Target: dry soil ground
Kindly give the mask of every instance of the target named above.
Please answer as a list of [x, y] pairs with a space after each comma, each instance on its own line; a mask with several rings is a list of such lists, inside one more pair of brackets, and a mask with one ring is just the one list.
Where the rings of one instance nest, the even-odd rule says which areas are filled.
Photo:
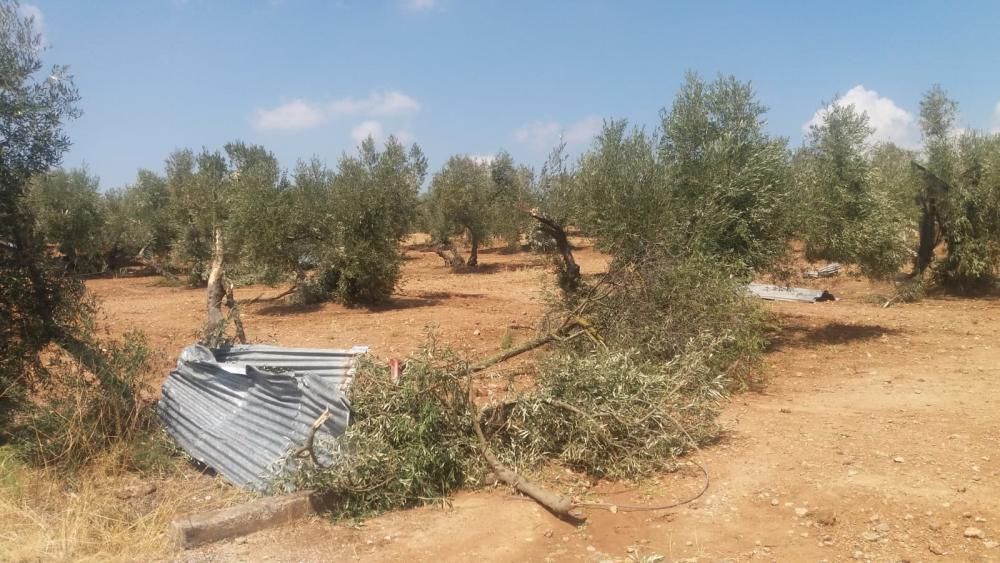
[[[312, 520], [174, 556], [179, 561], [408, 561], [638, 561], [657, 554], [668, 560], [848, 561], [1000, 561], [1000, 390], [1000, 300], [936, 298], [884, 309], [867, 301], [869, 295], [887, 289], [845, 277], [825, 284], [841, 299], [826, 304], [768, 304], [783, 325], [765, 361], [766, 392], [735, 395], [724, 409], [725, 438], [694, 456], [712, 475], [708, 493], [694, 504], [665, 512], [591, 512], [586, 526], [574, 527], [501, 489], [460, 495], [447, 506], [434, 506], [386, 515], [354, 525]], [[451, 274], [422, 246], [409, 247], [403, 287], [391, 305], [374, 312], [331, 305], [303, 309], [271, 302], [249, 306], [245, 320], [252, 339], [286, 345], [339, 347], [367, 343], [378, 357], [404, 356], [421, 342], [425, 327], [436, 325], [443, 340], [473, 355], [498, 351], [505, 330], [519, 340], [527, 337], [542, 308], [541, 286], [548, 278], [544, 261], [530, 255], [487, 252], [481, 273]], [[193, 339], [203, 316], [203, 291], [159, 286], [154, 278], [88, 281], [88, 286], [103, 298], [116, 331], [131, 325], [146, 331], [157, 348], [172, 356]], [[682, 471], [639, 484], [597, 483], [591, 497], [622, 505], [666, 502], [682, 498], [701, 485], [697, 472]], [[603, 268], [603, 256], [584, 248], [579, 257], [585, 272]], [[275, 294], [281, 289], [242, 289], [240, 297]], [[578, 476], [566, 474], [562, 486], [577, 484]]]

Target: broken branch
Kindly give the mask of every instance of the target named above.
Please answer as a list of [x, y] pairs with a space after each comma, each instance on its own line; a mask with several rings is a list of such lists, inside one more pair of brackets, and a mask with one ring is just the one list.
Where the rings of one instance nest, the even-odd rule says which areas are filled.
[[582, 519], [581, 515], [573, 513], [575, 506], [571, 498], [551, 491], [519, 475], [499, 462], [493, 453], [486, 439], [479, 422], [479, 410], [473, 406], [474, 415], [472, 419], [475, 432], [480, 446], [481, 452], [490, 467], [500, 480], [539, 503], [558, 516], [577, 520]]
[[292, 453], [292, 457], [299, 457], [307, 453], [314, 464], [320, 468], [326, 468], [319, 460], [314, 450], [314, 442], [316, 433], [329, 418], [331, 413], [328, 405], [311, 426], [310, 431], [303, 446], [299, 448]]

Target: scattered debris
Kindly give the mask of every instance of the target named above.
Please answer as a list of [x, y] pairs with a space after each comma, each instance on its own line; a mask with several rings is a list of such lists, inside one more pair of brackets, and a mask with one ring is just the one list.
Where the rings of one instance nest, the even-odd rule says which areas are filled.
[[817, 270], [803, 271], [803, 277], [810, 278], [822, 278], [831, 277], [839, 274], [842, 270], [842, 264], [835, 262]]
[[[239, 486], [263, 492], [284, 469], [279, 462], [316, 435], [334, 437], [342, 435], [348, 424], [350, 407], [345, 394], [353, 378], [357, 356], [367, 352], [367, 347], [356, 347], [348, 350], [289, 348], [261, 345], [237, 345], [213, 350], [200, 345], [192, 345], [182, 352], [174, 369], [164, 383], [157, 411], [167, 432], [187, 453]], [[313, 425], [328, 408], [329, 416], [314, 430]], [[326, 464], [332, 461], [327, 454], [321, 461]]]
[[810, 303], [828, 301], [834, 301], [835, 297], [826, 290], [819, 290], [804, 288], [797, 288], [766, 284], [749, 284], [747, 287], [750, 294], [766, 300], [803, 302]]

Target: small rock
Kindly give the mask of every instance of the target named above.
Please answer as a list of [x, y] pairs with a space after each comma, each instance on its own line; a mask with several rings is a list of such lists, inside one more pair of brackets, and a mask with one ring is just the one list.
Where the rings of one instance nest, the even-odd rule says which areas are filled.
[[977, 523], [985, 523], [986, 521], [986, 519], [982, 517], [978, 517], [978, 516], [973, 520]]
[[813, 515], [815, 522], [823, 526], [834, 526], [837, 522], [837, 515], [831, 510], [824, 509], [816, 511]]
[[596, 548], [593, 546], [587, 546], [586, 549], [589, 552], [596, 552]]
[[938, 531], [941, 529], [942, 525], [938, 522], [932, 522], [928, 524], [929, 529], [933, 531]]
[[241, 545], [246, 543], [248, 538], [244, 537], [246, 536], [236, 537], [235, 542], [236, 544], [240, 544]]
[[479, 329], [476, 329], [473, 333], [473, 335], [478, 336], [482, 333], [481, 332]]
[[965, 493], [967, 491], [967, 487], [965, 486], [961, 486], [957, 487], [957, 492], [961, 493]]
[[985, 541], [983, 545], [988, 549], [993, 549], [999, 546], [1000, 546], [1000, 544], [996, 541], [988, 540], [990, 541]]
[[770, 502], [771, 506], [777, 506], [779, 505], [779, 501], [776, 499], [772, 499]]
[[854, 551], [852, 555], [852, 558], [856, 560], [860, 560], [864, 558], [864, 553], [860, 551]]
[[864, 532], [861, 536], [863, 540], [870, 542], [874, 542], [880, 539], [880, 535], [874, 532]]
[[893, 461], [896, 463], [900, 463], [900, 464], [905, 462], [905, 459], [902, 457], [897, 457], [899, 456], [895, 457], [894, 456]]
[[980, 538], [980, 539], [984, 537], [984, 533], [980, 528], [969, 527], [964, 530], [963, 536], [969, 538]]
[[942, 556], [946, 554], [944, 550], [938, 545], [934, 543], [930, 543], [928, 546], [928, 550], [933, 554], [940, 556]]
[[784, 407], [779, 409], [779, 412], [787, 414], [791, 413], [791, 410], [788, 408], [784, 408]]
[[800, 517], [804, 517], [808, 515], [809, 513], [809, 509], [804, 507], [797, 507], [799, 508], [795, 508], [795, 512], [796, 516]]
[[890, 526], [888, 523], [882, 522], [884, 523], [880, 523], [876, 528], [876, 532], [877, 531], [881, 533], [885, 533], [890, 531]]
[[973, 515], [969, 512], [965, 512], [962, 514], [962, 518], [971, 518], [972, 516]]

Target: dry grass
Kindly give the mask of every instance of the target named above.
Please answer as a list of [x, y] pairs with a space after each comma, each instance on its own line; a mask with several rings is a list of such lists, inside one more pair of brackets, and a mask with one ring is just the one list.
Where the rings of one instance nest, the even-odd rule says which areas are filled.
[[245, 500], [248, 495], [218, 479], [199, 474], [179, 460], [173, 472], [157, 476], [123, 472], [120, 463], [122, 452], [111, 452], [88, 465], [76, 482], [49, 470], [33, 468], [22, 463], [10, 448], [0, 448], [0, 561], [149, 561], [165, 556], [169, 551], [167, 532], [170, 522], [181, 514], [229, 506]]

